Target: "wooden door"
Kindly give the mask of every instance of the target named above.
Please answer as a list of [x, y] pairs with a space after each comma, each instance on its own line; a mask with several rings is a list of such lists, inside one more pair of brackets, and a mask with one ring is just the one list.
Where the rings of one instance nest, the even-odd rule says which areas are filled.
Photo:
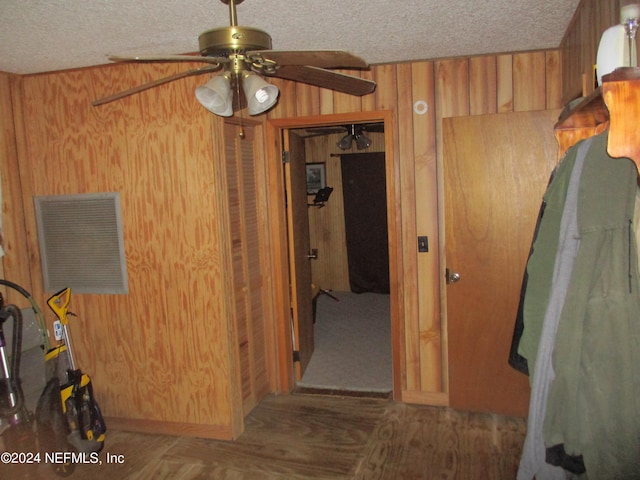
[[560, 111], [540, 111], [443, 119], [446, 266], [450, 275], [459, 274], [459, 281], [447, 285], [447, 309], [450, 405], [455, 408], [522, 416], [527, 414], [530, 390], [528, 377], [508, 366], [508, 357], [519, 301], [521, 284], [542, 197], [557, 158], [558, 147], [552, 129]]
[[300, 381], [309, 362], [314, 349], [314, 339], [312, 297], [311, 286], [312, 282], [311, 267], [309, 255], [310, 251], [310, 245], [306, 179], [306, 168], [303, 139], [284, 129], [283, 134], [284, 149], [289, 152], [289, 161], [285, 165], [285, 182], [287, 205], [287, 213], [289, 244], [289, 258], [291, 289], [291, 302], [294, 345], [294, 357], [296, 373], [296, 379]]

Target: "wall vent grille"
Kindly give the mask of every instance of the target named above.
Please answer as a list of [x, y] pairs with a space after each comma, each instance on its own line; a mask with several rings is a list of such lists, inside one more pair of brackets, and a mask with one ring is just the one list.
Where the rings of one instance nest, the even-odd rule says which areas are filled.
[[46, 292], [55, 292], [68, 287], [77, 293], [120, 294], [128, 293], [128, 288], [119, 194], [113, 192], [84, 194], [45, 196], [34, 197], [44, 284]]

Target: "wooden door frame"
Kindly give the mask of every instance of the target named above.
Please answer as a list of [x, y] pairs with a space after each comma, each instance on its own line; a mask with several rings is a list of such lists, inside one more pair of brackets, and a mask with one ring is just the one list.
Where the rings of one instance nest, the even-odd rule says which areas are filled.
[[284, 393], [292, 391], [295, 386], [292, 346], [290, 302], [291, 298], [288, 259], [287, 233], [287, 224], [282, 163], [282, 131], [289, 129], [373, 122], [384, 122], [385, 163], [387, 190], [387, 220], [389, 228], [389, 246], [390, 296], [393, 393], [394, 400], [401, 400], [401, 361], [404, 354], [403, 323], [401, 316], [401, 296], [403, 291], [402, 262], [400, 184], [399, 164], [394, 156], [396, 141], [396, 121], [393, 111], [376, 111], [271, 119], [266, 122], [266, 180], [269, 193], [267, 209], [268, 223], [268, 240], [270, 279], [273, 295], [272, 303], [274, 348], [273, 353], [272, 386], [273, 392]]

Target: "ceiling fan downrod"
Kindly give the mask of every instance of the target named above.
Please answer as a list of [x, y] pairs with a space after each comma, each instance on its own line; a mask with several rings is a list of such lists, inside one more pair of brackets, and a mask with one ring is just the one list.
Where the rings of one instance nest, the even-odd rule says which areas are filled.
[[231, 51], [235, 54], [243, 54], [247, 51], [266, 50], [271, 50], [271, 38], [268, 33], [255, 28], [238, 26], [237, 22], [235, 6], [244, 0], [221, 0], [221, 2], [229, 5], [230, 17], [231, 26], [227, 27], [216, 28], [203, 32], [199, 37], [199, 46], [201, 55], [206, 56], [227, 56]]
[[243, 0], [221, 0], [222, 2], [223, 3], [229, 5], [229, 10], [230, 26], [235, 27], [233, 26], [237, 26], [237, 22], [236, 5], [242, 3]]

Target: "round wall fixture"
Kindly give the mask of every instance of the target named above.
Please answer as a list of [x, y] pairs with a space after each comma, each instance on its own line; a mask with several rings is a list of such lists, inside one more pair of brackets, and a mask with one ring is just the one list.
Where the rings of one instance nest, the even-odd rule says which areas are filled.
[[423, 100], [419, 100], [414, 103], [413, 109], [415, 113], [419, 115], [423, 115], [427, 113], [429, 108], [427, 102]]

